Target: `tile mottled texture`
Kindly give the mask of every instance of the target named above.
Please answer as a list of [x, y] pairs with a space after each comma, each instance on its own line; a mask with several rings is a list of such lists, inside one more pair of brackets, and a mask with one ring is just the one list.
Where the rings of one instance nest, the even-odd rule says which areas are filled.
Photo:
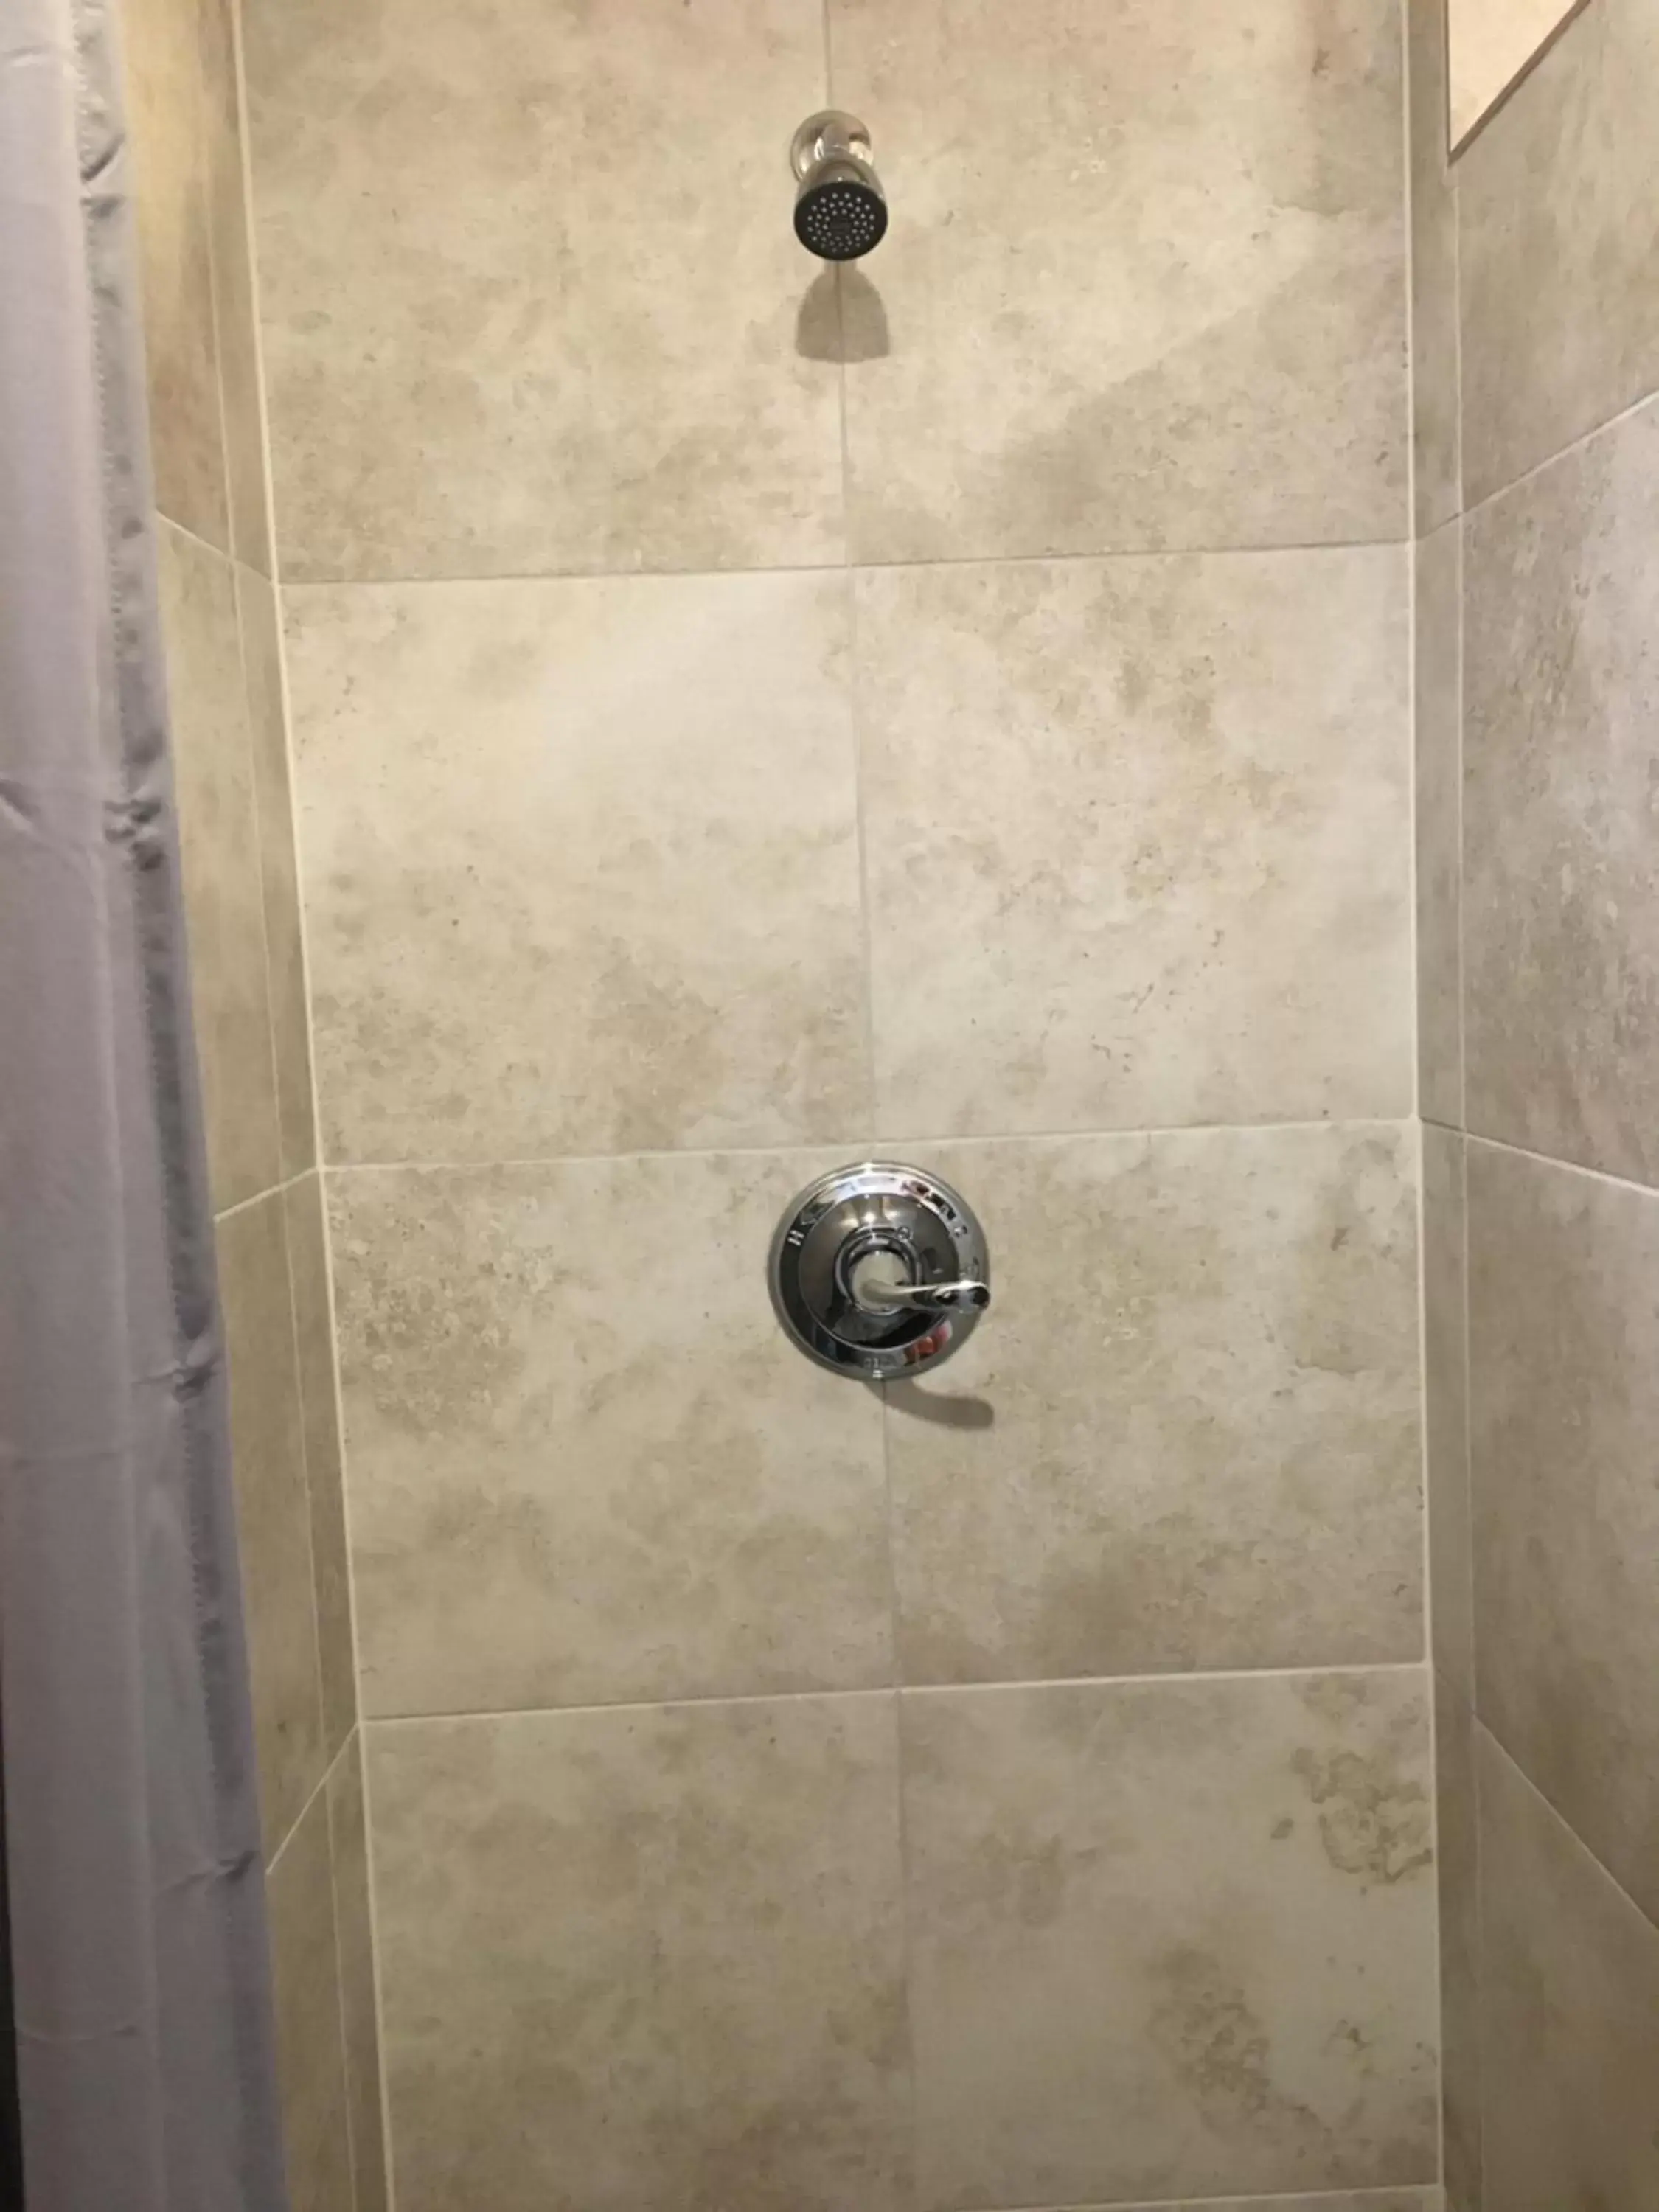
[[266, 1850], [274, 1853], [293, 1826], [325, 1771], [308, 1504], [283, 1194], [274, 1192], [218, 1222], [216, 1244], [229, 1378], [230, 1425], [238, 1536], [247, 1632], [263, 1830]]
[[863, 278], [877, 296], [887, 343], [849, 349], [847, 399], [854, 557], [884, 560], [1399, 538], [1407, 528], [1406, 276], [1400, 9], [1386, 0], [1025, 0], [1016, 28], [1002, 0], [830, 0], [835, 96], [868, 122], [895, 216]]
[[1437, 1832], [1440, 1951], [1443, 2145], [1449, 2212], [1477, 2212], [1481, 2202], [1479, 1844], [1474, 1718], [1465, 1691], [1454, 1687], [1438, 1673], [1435, 1680]]
[[233, 570], [222, 557], [164, 523], [158, 535], [160, 608], [170, 712], [195, 1024], [214, 1203], [220, 1207], [240, 1202], [276, 1183], [281, 1171], [255, 785]]
[[1433, 2189], [1345, 2191], [1335, 2194], [1297, 2194], [1292, 2197], [1254, 2196], [1247, 2199], [1206, 2199], [1182, 2205], [1165, 2200], [1157, 2205], [1070, 2208], [1070, 2212], [1442, 2212], [1439, 2191]]
[[319, 1176], [309, 1175], [286, 1188], [284, 1200], [294, 1298], [325, 1741], [329, 1757], [337, 1753], [356, 1723], [357, 1705], [349, 1562], [323, 1199]]
[[1462, 984], [1461, 539], [1455, 522], [1418, 544], [1414, 557], [1415, 807], [1419, 1104], [1423, 1117], [1456, 1127], [1464, 1121]]
[[1659, 18], [1648, 0], [1593, 0], [1457, 164], [1465, 478], [1468, 501], [1476, 502], [1659, 386], [1659, 289], [1651, 278], [1659, 248], [1659, 205], [1652, 188], [1652, 117], [1659, 93]]
[[229, 542], [212, 269], [208, 117], [203, 73], [202, 7], [211, 0], [122, 0], [120, 11], [149, 404], [151, 456], [156, 501], [162, 513], [205, 542], [223, 549]]
[[1465, 552], [1465, 969], [1468, 1126], [1472, 1131], [1643, 1181], [1659, 1182], [1659, 664], [1652, 647], [1659, 621], [1659, 404], [1614, 426], [1483, 508], [1468, 523]]
[[862, 1697], [380, 1723], [369, 1730], [370, 1790], [398, 2212], [450, 2212], [465, 2204], [504, 2212], [635, 2212], [644, 2205], [743, 2212], [905, 2212], [908, 2117], [894, 1717], [891, 1698]]
[[1414, 528], [1419, 536], [1434, 529], [1458, 512], [1462, 503], [1458, 371], [1456, 205], [1448, 165], [1447, 0], [1406, 0], [1409, 141], [1412, 417]]
[[713, 0], [632, 11], [625, 34], [592, 0], [434, 0], [395, 14], [372, 0], [288, 0], [249, 7], [246, 30], [265, 360], [282, 568], [289, 580], [805, 564], [842, 558], [839, 367], [796, 333], [814, 269], [791, 233], [787, 146], [797, 123], [825, 104], [823, 27], [817, 0]]
[[880, 1126], [960, 1134], [1406, 1114], [1411, 1100], [1408, 579], [1398, 547], [871, 572], [859, 578], [859, 666]]
[[1626, 1898], [1485, 1731], [1479, 1735], [1483, 1943], [1482, 2004], [1486, 2205], [1493, 2212], [1644, 2212], [1659, 2200], [1659, 2066], [1655, 2063], [1655, 2022], [1659, 2020], [1659, 1931]]
[[874, 1686], [891, 1681], [890, 1591], [879, 1408], [871, 1395], [811, 1366], [785, 1339], [768, 1304], [763, 1260], [774, 1224], [791, 1195], [831, 1158], [701, 1155], [462, 1170], [344, 1171], [331, 1174], [364, 1703], [369, 1711], [409, 1713]]
[[276, 598], [267, 579], [239, 564], [236, 587], [252, 755], [283, 1175], [291, 1177], [315, 1164], [316, 1144], [307, 993]]
[[329, 1774], [327, 1802], [340, 1957], [343, 2030], [356, 2195], [353, 2212], [386, 2212], [389, 2203], [380, 2065], [378, 2021], [364, 1790], [360, 1744], [354, 1739], [337, 1759]]
[[1376, 1127], [1199, 1133], [932, 1146], [926, 1157], [971, 1195], [989, 1237], [997, 1307], [968, 1346], [936, 1377], [890, 1391], [888, 1422], [904, 1679], [914, 1681], [1013, 1679], [1413, 1659], [1421, 1652], [1421, 1500], [1413, 1160], [1407, 1132]]
[[1365, 1674], [911, 1692], [902, 1698], [921, 2203], [936, 2212], [988, 2204], [1028, 2205], [1420, 2185], [1436, 2173], [1437, 2135], [1430, 1735], [1421, 1669]]
[[1468, 1406], [1464, 1138], [1426, 1122], [1422, 1127], [1422, 1279], [1424, 1320], [1425, 1459], [1434, 1661], [1464, 1698], [1473, 1697], [1473, 1607]]
[[339, 1964], [326, 1797], [319, 1790], [271, 1867], [266, 1884], [275, 1991], [278, 2075], [291, 2212], [355, 2212], [342, 2023]]
[[1651, 1915], [1659, 1913], [1659, 1510], [1654, 1456], [1659, 1432], [1659, 1196], [1474, 1142], [1468, 1158], [1471, 1398], [1479, 1704], [1481, 1718], [1592, 1850]]
[[844, 579], [781, 574], [300, 589], [285, 593], [320, 1096], [330, 1160], [474, 1159], [828, 1139], [866, 1126], [868, 1081]]

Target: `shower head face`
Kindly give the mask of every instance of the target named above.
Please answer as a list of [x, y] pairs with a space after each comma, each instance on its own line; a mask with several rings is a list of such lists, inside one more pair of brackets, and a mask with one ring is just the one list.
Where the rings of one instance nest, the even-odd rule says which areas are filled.
[[851, 261], [870, 252], [879, 244], [888, 226], [886, 203], [872, 174], [853, 162], [826, 164], [801, 187], [795, 205], [794, 225], [798, 238], [809, 252], [829, 262]]
[[872, 250], [884, 237], [889, 219], [886, 201], [872, 161], [869, 132], [857, 118], [839, 111], [825, 111], [808, 118], [795, 133], [791, 148], [791, 163], [798, 185], [793, 222], [798, 237], [809, 252], [829, 262], [854, 260]]

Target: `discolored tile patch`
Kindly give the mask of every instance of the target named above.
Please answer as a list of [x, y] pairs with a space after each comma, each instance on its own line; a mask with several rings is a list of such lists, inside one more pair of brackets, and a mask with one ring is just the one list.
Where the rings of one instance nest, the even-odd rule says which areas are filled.
[[921, 2203], [933, 2209], [1177, 2198], [1229, 2189], [1265, 2193], [1424, 2185], [1437, 2170], [1438, 2124], [1428, 1714], [1420, 1669], [1376, 1673], [903, 1692], [902, 1705]]
[[452, 2212], [456, 2204], [488, 2203], [498, 2212], [635, 2212], [644, 2204], [740, 2212], [904, 2212], [908, 2205], [908, 2094], [893, 1704], [890, 1696], [374, 1724], [368, 1732], [377, 1892], [398, 2212]]

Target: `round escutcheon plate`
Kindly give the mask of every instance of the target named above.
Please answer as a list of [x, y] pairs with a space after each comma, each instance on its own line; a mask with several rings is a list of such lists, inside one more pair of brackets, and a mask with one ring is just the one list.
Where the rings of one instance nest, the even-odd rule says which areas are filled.
[[989, 1301], [988, 1249], [982, 1228], [967, 1202], [949, 1184], [925, 1170], [899, 1164], [866, 1161], [825, 1174], [797, 1195], [780, 1222], [770, 1253], [769, 1281], [774, 1304], [785, 1331], [803, 1352], [822, 1365], [854, 1379], [881, 1381], [918, 1374], [951, 1357], [965, 1342]]

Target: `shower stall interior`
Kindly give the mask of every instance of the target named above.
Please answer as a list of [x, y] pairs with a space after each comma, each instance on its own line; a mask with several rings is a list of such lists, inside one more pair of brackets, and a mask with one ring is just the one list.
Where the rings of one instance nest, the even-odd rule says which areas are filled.
[[1659, 2202], [1651, 2016], [1658, 1995], [1651, 1428], [1656, 1294], [1652, 817], [1629, 735], [1656, 688], [1634, 611], [1653, 597], [1659, 322], [1632, 244], [1659, 32], [1640, 0], [1591, 0], [1531, 81], [1449, 168], [1437, 0], [125, 0], [166, 627], [225, 1310], [295, 2212], [1528, 2212]]

